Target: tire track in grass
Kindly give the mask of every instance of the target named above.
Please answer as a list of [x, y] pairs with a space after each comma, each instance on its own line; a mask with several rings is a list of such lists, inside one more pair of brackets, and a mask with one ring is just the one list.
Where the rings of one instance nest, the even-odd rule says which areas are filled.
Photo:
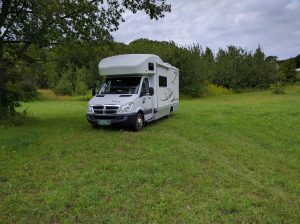
[[[225, 170], [227, 170], [232, 173], [235, 177], [239, 177], [241, 181], [247, 182], [251, 184], [264, 190], [268, 190], [274, 197], [280, 195], [292, 199], [295, 197], [290, 198], [290, 192], [286, 192], [283, 190], [274, 186], [267, 186], [263, 179], [266, 177], [257, 178], [256, 171], [255, 173], [250, 169], [248, 167], [241, 164], [237, 167], [233, 165], [232, 161], [230, 161], [225, 155], [219, 154], [223, 152], [211, 154], [207, 152], [214, 148], [215, 145], [208, 142], [206, 142], [206, 148], [203, 144], [201, 148], [206, 150], [206, 155], [213, 161], [218, 164], [223, 166]], [[166, 133], [167, 137], [179, 140], [189, 147], [189, 150], [194, 148], [197, 154], [199, 147], [198, 142], [194, 142], [183, 137], [177, 135], [175, 138], [173, 134]], [[236, 141], [233, 141], [226, 136], [227, 142], [230, 142], [226, 145], [236, 144]], [[252, 146], [248, 142], [247, 145]], [[297, 197], [297, 194], [293, 195]], [[254, 149], [256, 147], [251, 147]], [[219, 162], [222, 161], [222, 163]]]

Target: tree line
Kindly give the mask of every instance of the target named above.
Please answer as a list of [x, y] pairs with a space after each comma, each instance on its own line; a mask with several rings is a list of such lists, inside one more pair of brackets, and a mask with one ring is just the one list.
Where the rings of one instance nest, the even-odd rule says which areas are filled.
[[[278, 82], [285, 83], [293, 83], [299, 81], [295, 69], [297, 64], [292, 60], [288, 60], [278, 63], [277, 57], [272, 56], [266, 57], [261, 47], [259, 45], [255, 51], [249, 51], [245, 49], [231, 45], [223, 49], [220, 48], [216, 54], [209, 47], [203, 48], [197, 44], [189, 46], [180, 46], [173, 42], [157, 41], [145, 39], [139, 39], [127, 44], [119, 43], [112, 41], [73, 41], [63, 42], [57, 45], [45, 48], [32, 44], [27, 50], [23, 58], [15, 58], [12, 52], [7, 47], [6, 57], [10, 57], [14, 64], [8, 74], [16, 79], [11, 79], [8, 88], [11, 93], [21, 94], [22, 99], [31, 99], [37, 94], [36, 89], [41, 88], [45, 88], [52, 89], [57, 95], [82, 95], [87, 93], [87, 91], [98, 87], [102, 81], [98, 71], [98, 64], [101, 59], [114, 55], [136, 53], [155, 54], [161, 57], [163, 61], [167, 62], [180, 69], [180, 92], [188, 96], [195, 97], [200, 97], [206, 93], [208, 84], [213, 84], [239, 92], [248, 89], [267, 89], [273, 84]], [[19, 105], [18, 101], [14, 101], [12, 108]]]
[[39, 49], [34, 46], [28, 51], [28, 57], [35, 58], [35, 63], [27, 67], [26, 70], [33, 75], [31, 82], [37, 88], [49, 88], [58, 94], [80, 95], [86, 93], [88, 90], [98, 86], [101, 81], [98, 71], [97, 65], [102, 58], [120, 54], [138, 53], [155, 54], [161, 57], [163, 61], [170, 63], [180, 69], [180, 91], [188, 96], [197, 97], [201, 96], [205, 93], [208, 83], [212, 83], [223, 87], [237, 91], [256, 88], [263, 89], [269, 88], [271, 84], [278, 82], [296, 82], [295, 65], [287, 63], [287, 67], [284, 63], [279, 67], [276, 57], [266, 57], [260, 45], [255, 51], [249, 51], [245, 49], [231, 45], [224, 49], [219, 49], [215, 55], [209, 47], [203, 48], [197, 44], [189, 46], [180, 46], [173, 42], [162, 42], [145, 39], [139, 39], [132, 42], [128, 45], [111, 41], [103, 42], [78, 42], [61, 44], [47, 49]]

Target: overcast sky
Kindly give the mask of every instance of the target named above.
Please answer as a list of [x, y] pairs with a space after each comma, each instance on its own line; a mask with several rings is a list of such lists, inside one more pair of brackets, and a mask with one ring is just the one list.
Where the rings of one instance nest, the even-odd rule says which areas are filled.
[[163, 40], [167, 41], [172, 40], [181, 45], [186, 45], [195, 43], [199, 43], [204, 47], [208, 46], [216, 53], [219, 47], [223, 48], [230, 44], [243, 47], [253, 51], [260, 44], [267, 55], [275, 55], [282, 59], [293, 57], [300, 53], [300, 0], [167, 0], [172, 6], [172, 12], [167, 14], [163, 19], [157, 21], [151, 20], [143, 13], [134, 14], [130, 13], [125, 13], [124, 17], [126, 22], [121, 24], [118, 31], [112, 34], [116, 41], [128, 43], [139, 38], [146, 38], [156, 40]]

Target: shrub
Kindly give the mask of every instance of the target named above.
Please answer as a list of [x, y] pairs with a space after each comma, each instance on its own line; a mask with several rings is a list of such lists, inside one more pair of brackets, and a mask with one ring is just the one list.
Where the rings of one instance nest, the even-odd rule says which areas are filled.
[[87, 93], [87, 89], [88, 89], [86, 84], [84, 83], [86, 82], [80, 81], [78, 82], [76, 82], [75, 85], [75, 95], [83, 95]]
[[284, 61], [280, 66], [280, 71], [281, 77], [284, 81], [288, 82], [293, 83], [297, 81], [296, 78], [297, 80], [296, 64], [294, 60], [292, 59], [291, 59]]
[[88, 71], [83, 67], [83, 68], [78, 69], [77, 67], [75, 74], [75, 95], [83, 95], [87, 93], [88, 87], [87, 83], [89, 82], [90, 75]]
[[233, 93], [233, 91], [224, 87], [209, 83], [207, 86], [207, 90], [209, 95], [216, 95], [229, 94]]
[[277, 82], [274, 87], [274, 88], [272, 92], [275, 94], [284, 94], [285, 93], [284, 90], [283, 86], [284, 88], [284, 86], [282, 82]]
[[53, 62], [49, 62], [44, 64], [44, 74], [47, 78], [47, 87], [50, 88], [56, 88], [54, 87], [58, 84], [59, 78], [59, 74], [57, 72], [56, 64]]
[[56, 95], [71, 95], [73, 91], [73, 86], [70, 80], [69, 80], [67, 75], [65, 73], [60, 79], [57, 85], [53, 90]]
[[14, 114], [7, 117], [6, 116], [4, 120], [3, 118], [1, 119], [0, 117], [0, 126], [6, 127], [17, 126], [23, 125], [26, 122], [28, 122], [27, 111], [26, 109], [19, 112], [15, 112]]
[[297, 72], [296, 77], [296, 82], [300, 83], [300, 72]]

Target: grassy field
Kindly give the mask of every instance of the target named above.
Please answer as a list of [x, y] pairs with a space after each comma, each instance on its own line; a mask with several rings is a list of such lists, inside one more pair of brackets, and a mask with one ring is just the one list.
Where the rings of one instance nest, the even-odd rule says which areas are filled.
[[95, 130], [86, 122], [85, 115], [86, 102], [67, 99], [56, 101], [38, 101], [24, 104], [29, 116], [22, 125], [13, 127], [0, 126], [0, 201], [1, 223], [233, 223], [300, 223], [300, 87], [290, 88], [285, 95], [275, 95], [268, 91], [223, 95], [194, 100], [181, 100], [180, 110], [169, 119], [162, 119], [149, 125], [141, 132], [135, 133], [130, 131], [103, 129]]

